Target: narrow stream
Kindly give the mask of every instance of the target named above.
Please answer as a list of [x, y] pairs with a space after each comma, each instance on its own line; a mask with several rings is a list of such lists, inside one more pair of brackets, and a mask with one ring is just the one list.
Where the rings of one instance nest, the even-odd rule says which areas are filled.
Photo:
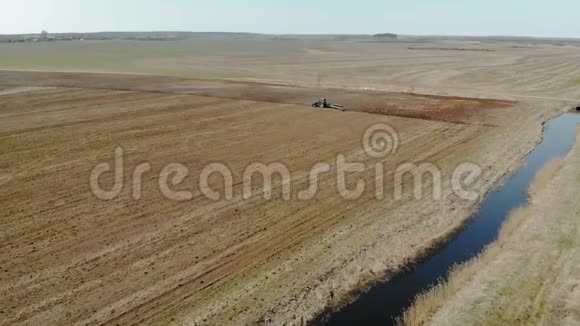
[[554, 158], [564, 156], [570, 151], [575, 142], [576, 124], [580, 122], [580, 113], [567, 113], [549, 121], [544, 128], [544, 140], [529, 154], [521, 168], [514, 174], [507, 177], [503, 186], [487, 194], [478, 212], [474, 214], [464, 229], [432, 255], [415, 265], [412, 269], [397, 276], [386, 282], [379, 282], [355, 301], [338, 312], [322, 318], [312, 324], [333, 325], [393, 325], [395, 321], [412, 303], [416, 295], [430, 289], [441, 280], [446, 280], [450, 269], [453, 265], [463, 263], [475, 257], [488, 245], [494, 242], [503, 223], [510, 212], [515, 208], [526, 205], [528, 199], [527, 190], [539, 170], [549, 161]]

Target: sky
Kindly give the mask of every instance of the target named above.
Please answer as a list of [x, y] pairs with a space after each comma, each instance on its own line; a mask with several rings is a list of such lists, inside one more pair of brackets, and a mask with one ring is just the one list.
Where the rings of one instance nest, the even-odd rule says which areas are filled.
[[272, 34], [372, 34], [386, 32], [411, 35], [504, 35], [550, 37], [580, 37], [580, 0], [489, 0], [482, 1], [468, 0], [365, 0], [347, 1], [333, 0], [208, 0], [204, 1], [166, 0], [0, 0], [0, 34], [38, 33], [42, 30], [54, 32], [141, 31], [184, 31], [249, 32]]

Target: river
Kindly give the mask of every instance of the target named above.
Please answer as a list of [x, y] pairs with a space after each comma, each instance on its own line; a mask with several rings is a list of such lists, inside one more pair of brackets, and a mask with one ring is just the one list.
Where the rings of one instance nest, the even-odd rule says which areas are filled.
[[410, 306], [417, 295], [428, 290], [441, 281], [445, 281], [452, 266], [468, 261], [483, 251], [485, 247], [495, 241], [499, 231], [510, 212], [516, 208], [526, 205], [528, 200], [527, 189], [541, 168], [553, 158], [565, 156], [571, 149], [575, 142], [576, 126], [580, 121], [580, 113], [566, 113], [547, 122], [545, 126], [543, 140], [526, 158], [524, 164], [513, 174], [506, 177], [501, 187], [487, 194], [478, 210], [470, 219], [466, 226], [432, 255], [424, 259], [410, 269], [386, 281], [376, 283], [368, 292], [361, 294], [357, 300], [335, 313], [326, 315], [312, 324], [319, 325], [351, 326], [356, 325], [393, 325], [396, 319]]

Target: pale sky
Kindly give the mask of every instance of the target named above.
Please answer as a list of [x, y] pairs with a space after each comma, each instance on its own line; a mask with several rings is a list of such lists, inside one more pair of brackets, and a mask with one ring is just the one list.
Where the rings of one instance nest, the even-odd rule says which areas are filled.
[[382, 0], [333, 1], [329, 0], [213, 0], [204, 1], [166, 0], [0, 0], [0, 34], [38, 33], [42, 30], [54, 32], [141, 31], [195, 31], [250, 32], [274, 34], [371, 34], [385, 32], [404, 34], [453, 35], [499, 35], [580, 37], [580, 1], [576, 0], [403, 0], [396, 1]]

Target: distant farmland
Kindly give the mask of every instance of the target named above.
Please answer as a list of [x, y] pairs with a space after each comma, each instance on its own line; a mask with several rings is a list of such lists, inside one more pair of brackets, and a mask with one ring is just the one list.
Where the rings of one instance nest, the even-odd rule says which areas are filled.
[[[496, 52], [456, 51], [410, 51], [408, 42], [395, 43], [306, 38], [286, 36], [278, 38], [224, 39], [213, 37], [179, 41], [79, 41], [0, 44], [0, 197], [4, 206], [0, 214], [0, 274], [0, 324], [203, 324], [216, 325], [305, 323], [324, 311], [342, 306], [357, 291], [406, 268], [461, 228], [479, 203], [456, 197], [449, 177], [460, 163], [476, 163], [483, 173], [473, 187], [482, 194], [495, 188], [503, 176], [513, 171], [541, 137], [542, 123], [573, 104], [580, 94], [569, 82], [578, 78], [580, 54], [575, 48], [543, 45], [533, 49], [514, 48], [518, 41], [487, 45]], [[98, 199], [91, 190], [90, 175], [98, 165], [113, 162], [118, 148], [123, 151], [124, 186], [113, 200]], [[267, 200], [259, 190], [246, 198], [241, 197], [245, 168], [253, 163], [281, 163], [291, 171], [289, 181], [276, 176], [268, 189], [273, 197]], [[377, 164], [385, 169], [384, 198], [378, 199], [371, 186], [356, 199], [346, 200], [338, 192], [336, 168], [338, 156], [364, 165], [343, 182], [354, 189], [358, 180], [373, 186], [381, 183], [374, 172]], [[441, 200], [433, 198], [435, 177], [416, 186], [412, 177], [402, 179], [403, 197], [395, 200], [393, 177], [399, 165], [430, 163], [444, 175]], [[233, 199], [204, 197], [198, 176], [212, 163], [225, 164], [232, 173]], [[397, 150], [385, 157], [370, 157], [361, 142], [366, 131], [375, 124], [389, 124], [400, 139]], [[286, 184], [299, 191], [310, 187], [310, 173], [316, 163], [329, 163], [330, 171], [319, 178], [320, 189], [311, 200], [283, 197]], [[163, 168], [171, 164], [187, 166], [189, 175], [169, 188], [192, 194], [185, 200], [168, 200], [160, 189], [161, 181], [174, 175]], [[346, 112], [315, 109], [310, 104], [321, 96], [346, 107]], [[471, 47], [474, 40], [427, 40], [437, 47]], [[143, 193], [134, 194], [135, 166], [150, 165], [140, 182]], [[225, 196], [225, 181], [211, 177], [207, 185]], [[106, 172], [100, 186], [112, 186], [116, 180], [113, 171]], [[414, 187], [426, 195], [415, 200]]]

